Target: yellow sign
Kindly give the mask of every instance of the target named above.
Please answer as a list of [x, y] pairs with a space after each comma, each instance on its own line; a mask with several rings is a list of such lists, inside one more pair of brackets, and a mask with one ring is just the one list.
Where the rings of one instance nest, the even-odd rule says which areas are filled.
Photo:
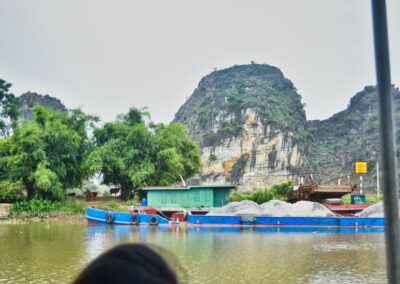
[[367, 172], [367, 162], [356, 162], [355, 165], [355, 172], [358, 174], [366, 174]]

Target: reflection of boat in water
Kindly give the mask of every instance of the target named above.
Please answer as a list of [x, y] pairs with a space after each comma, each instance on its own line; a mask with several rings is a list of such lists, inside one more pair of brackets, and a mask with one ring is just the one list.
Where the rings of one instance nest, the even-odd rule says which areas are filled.
[[221, 216], [205, 215], [207, 211], [190, 211], [186, 214], [178, 211], [163, 211], [151, 209], [144, 213], [133, 213], [109, 211], [92, 208], [87, 208], [86, 215], [89, 222], [93, 222], [123, 225], [139, 225], [162, 226], [172, 226], [176, 225], [180, 226], [219, 227], [231, 226], [236, 227], [383, 227], [384, 223], [384, 218], [339, 217], [278, 217], [256, 216]]

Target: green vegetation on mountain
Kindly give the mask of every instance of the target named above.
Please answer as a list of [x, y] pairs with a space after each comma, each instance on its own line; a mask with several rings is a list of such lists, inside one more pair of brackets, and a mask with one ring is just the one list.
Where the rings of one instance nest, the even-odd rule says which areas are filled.
[[[237, 137], [243, 134], [243, 126], [246, 120], [246, 110], [253, 109], [257, 114], [263, 127], [271, 126], [277, 128], [284, 128], [288, 130], [302, 130], [306, 119], [300, 95], [298, 95], [291, 81], [285, 78], [279, 69], [268, 65], [251, 64], [247, 65], [236, 66], [223, 70], [213, 72], [202, 79], [193, 94], [177, 113], [174, 121], [185, 123], [188, 127], [189, 133], [199, 141], [202, 146], [211, 146], [218, 143], [222, 140], [231, 137]], [[218, 124], [218, 130], [213, 129]]]

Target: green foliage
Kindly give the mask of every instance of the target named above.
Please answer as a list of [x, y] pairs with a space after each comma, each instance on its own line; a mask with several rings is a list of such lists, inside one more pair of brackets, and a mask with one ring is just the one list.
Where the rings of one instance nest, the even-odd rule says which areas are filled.
[[370, 134], [374, 132], [377, 129], [378, 125], [378, 115], [376, 114], [372, 114], [374, 115], [369, 116], [367, 123], [367, 132]]
[[243, 102], [242, 96], [239, 92], [235, 91], [234, 90], [227, 98], [227, 109], [231, 112], [237, 112], [241, 110]]
[[24, 198], [23, 186], [21, 181], [15, 182], [14, 182], [7, 180], [3, 180], [1, 181], [0, 182], [0, 203], [3, 202], [12, 202], [16, 201], [21, 200]]
[[110, 209], [118, 211], [120, 209], [120, 205], [116, 202], [113, 201], [109, 203], [108, 206]]
[[4, 80], [0, 79], [0, 138], [8, 137], [11, 133], [11, 129], [15, 127], [19, 112], [18, 111], [18, 104], [19, 100], [13, 94], [9, 92], [9, 89], [12, 85]]
[[219, 138], [217, 133], [210, 132], [206, 132], [202, 134], [203, 141], [204, 145], [209, 146], [214, 145], [219, 142]]
[[273, 185], [270, 189], [257, 190], [250, 194], [241, 193], [237, 192], [232, 193], [230, 197], [230, 201], [234, 201], [251, 200], [259, 204], [275, 199], [280, 200], [286, 200], [288, 194], [293, 188], [293, 181], [289, 181]]
[[51, 200], [59, 200], [63, 199], [64, 193], [62, 186], [57, 176], [54, 172], [47, 168], [45, 163], [39, 163], [38, 167], [32, 176], [34, 183], [35, 196], [41, 196], [47, 198]]
[[[103, 173], [105, 184], [111, 184], [120, 186], [122, 190], [122, 196], [127, 197], [132, 190], [139, 187], [151, 185], [169, 185], [179, 180], [181, 175], [185, 179], [197, 173], [201, 166], [200, 159], [200, 152], [196, 143], [187, 136], [184, 125], [173, 123], [167, 126], [160, 124], [156, 125], [152, 123], [146, 125], [143, 119], [136, 119], [134, 124], [131, 120], [121, 119], [112, 123], [108, 123], [101, 128], [95, 129], [94, 134], [96, 140], [97, 146], [87, 159], [88, 163], [85, 167], [93, 174], [98, 171]], [[140, 113], [136, 110], [131, 108], [130, 113]]]
[[67, 200], [63, 202], [58, 201], [54, 201], [43, 199], [32, 199], [28, 201], [15, 202], [12, 207], [11, 210], [12, 213], [20, 213], [24, 212], [29, 213], [43, 213], [55, 211], [63, 212], [80, 213], [85, 213], [85, 203], [80, 200]]
[[203, 108], [197, 115], [197, 116], [196, 120], [200, 127], [203, 129], [207, 128], [208, 124], [218, 115], [218, 110], [210, 108]]
[[233, 202], [245, 200], [252, 200], [252, 194], [248, 194], [239, 192], [233, 192], [230, 196], [230, 198], [229, 198], [231, 202]]
[[85, 205], [84, 201], [80, 200], [72, 199], [74, 200], [67, 200], [61, 203], [61, 207], [58, 209], [63, 212], [80, 213], [82, 214], [85, 213], [86, 206]]
[[275, 199], [279, 199], [281, 198], [276, 198], [272, 190], [265, 189], [267, 190], [259, 190], [255, 191], [252, 195], [252, 199], [250, 199], [259, 204]]
[[240, 133], [243, 129], [243, 123], [239, 120], [232, 119], [228, 121], [225, 121], [227, 120], [221, 122], [221, 128], [219, 131], [223, 133], [224, 135], [229, 136], [236, 136], [240, 134]]
[[210, 154], [209, 159], [209, 161], [216, 161], [217, 160], [217, 156], [214, 154]]
[[41, 106], [35, 106], [33, 120], [22, 124], [14, 129], [14, 135], [0, 142], [0, 169], [7, 169], [0, 172], [0, 178], [12, 183], [21, 182], [26, 190], [29, 198], [55, 200], [63, 200], [66, 188], [80, 187], [83, 179], [89, 177], [89, 169], [93, 169], [92, 160], [86, 161], [91, 148], [86, 129], [96, 118], [85, 114], [79, 110], [73, 110], [67, 113], [55, 113]]
[[351, 125], [353, 120], [351, 116], [348, 116], [344, 118], [344, 123], [348, 125]]
[[297, 93], [287, 92], [287, 85], [278, 83], [273, 86], [265, 83], [261, 85], [261, 87], [265, 93], [256, 96], [251, 94], [246, 93], [245, 84], [237, 84], [237, 92], [232, 92], [228, 98], [227, 108], [229, 112], [239, 113], [241, 111], [248, 108], [255, 108], [264, 123], [274, 125], [278, 123], [285, 123], [292, 128], [296, 128], [301, 123], [305, 120], [305, 115], [304, 108], [300, 101]]
[[12, 213], [17, 213], [26, 212], [35, 213], [48, 212], [57, 210], [61, 208], [62, 204], [61, 202], [53, 202], [49, 200], [36, 199], [32, 199], [28, 201], [25, 201], [15, 202], [12, 207], [11, 210]]
[[278, 184], [273, 185], [270, 190], [274, 193], [274, 195], [283, 197], [287, 197], [288, 193], [292, 191], [293, 189], [293, 182], [294, 181], [290, 180], [289, 181]]

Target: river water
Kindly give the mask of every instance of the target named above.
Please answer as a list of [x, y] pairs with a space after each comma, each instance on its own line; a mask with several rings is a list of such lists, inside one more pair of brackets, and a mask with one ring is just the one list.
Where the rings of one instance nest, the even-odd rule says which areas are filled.
[[385, 283], [384, 235], [381, 229], [310, 229], [234, 228], [166, 228], [97, 225], [25, 224], [23, 225], [0, 225], [0, 283], [67, 283], [72, 281], [85, 265], [105, 250], [121, 243], [146, 243], [158, 249], [174, 268], [181, 267], [178, 271], [184, 280], [190, 283], [349, 283]]

